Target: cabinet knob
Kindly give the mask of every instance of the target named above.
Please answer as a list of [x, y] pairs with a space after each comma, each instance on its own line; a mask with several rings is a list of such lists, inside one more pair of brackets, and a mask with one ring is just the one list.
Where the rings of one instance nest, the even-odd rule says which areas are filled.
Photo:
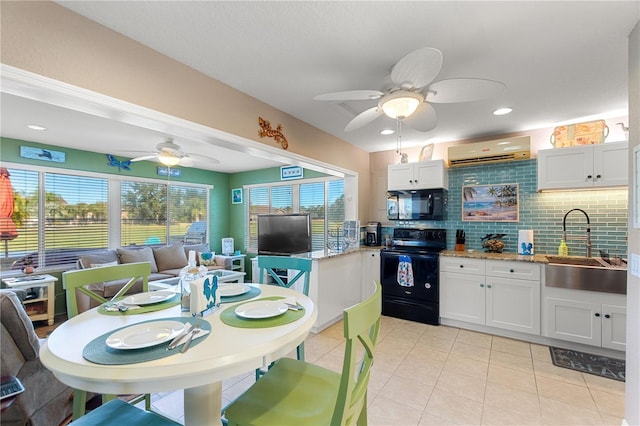
[[464, 268], [464, 265], [459, 265], [460, 268]]
[[588, 179], [592, 179], [592, 175], [588, 175], [587, 178]]
[[605, 314], [604, 317], [608, 319], [610, 318], [610, 315], [609, 314]]
[[597, 176], [596, 174], [596, 179], [601, 179], [602, 176], [598, 174]]
[[512, 269], [511, 268], [509, 272], [511, 273], [513, 273], [516, 272]]
[[487, 288], [491, 288], [492, 286], [489, 284], [487, 284]]
[[484, 286], [484, 284], [481, 283], [480, 286], [482, 289]]
[[596, 311], [595, 316], [596, 317], [600, 317], [600, 313], [597, 313]]

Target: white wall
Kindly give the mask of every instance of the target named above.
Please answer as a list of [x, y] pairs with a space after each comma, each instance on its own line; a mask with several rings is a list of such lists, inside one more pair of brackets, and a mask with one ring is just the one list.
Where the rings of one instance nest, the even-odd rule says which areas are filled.
[[[632, 275], [629, 271], [627, 283], [627, 342], [626, 365], [626, 397], [625, 420], [630, 425], [640, 425], [640, 277]], [[635, 147], [640, 146], [640, 20], [629, 37], [629, 137], [630, 161], [633, 161], [633, 151]], [[632, 255], [640, 256], [640, 228], [634, 228], [634, 217], [640, 213], [636, 210], [640, 202], [640, 187], [633, 174], [634, 170], [632, 162], [629, 168], [631, 175], [629, 190], [630, 215], [628, 238], [629, 243], [628, 254], [630, 260]], [[635, 173], [640, 173], [637, 169]]]

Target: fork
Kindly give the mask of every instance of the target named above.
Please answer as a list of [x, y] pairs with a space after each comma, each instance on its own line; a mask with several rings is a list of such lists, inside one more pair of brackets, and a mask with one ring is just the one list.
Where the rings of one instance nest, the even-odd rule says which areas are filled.
[[185, 353], [189, 348], [192, 341], [195, 335], [199, 333], [201, 330], [201, 324], [197, 323], [193, 328], [186, 342], [180, 351], [181, 353]]

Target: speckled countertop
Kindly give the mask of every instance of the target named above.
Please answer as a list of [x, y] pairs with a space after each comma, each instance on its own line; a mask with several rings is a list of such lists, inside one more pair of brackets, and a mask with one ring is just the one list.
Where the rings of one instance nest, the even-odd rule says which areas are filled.
[[482, 251], [472, 250], [474, 251], [460, 251], [446, 250], [439, 253], [441, 256], [470, 258], [492, 260], [504, 260], [517, 261], [541, 263], [548, 263], [547, 258], [543, 255], [538, 254], [532, 255], [519, 255], [515, 253], [489, 253]]

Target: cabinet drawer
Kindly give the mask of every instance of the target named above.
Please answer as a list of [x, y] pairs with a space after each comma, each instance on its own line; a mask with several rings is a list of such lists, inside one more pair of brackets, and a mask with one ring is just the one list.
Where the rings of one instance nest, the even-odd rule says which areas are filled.
[[440, 259], [440, 272], [454, 272], [468, 274], [472, 274], [485, 275], [485, 261], [481, 259], [476, 259], [457, 257], [442, 256]]
[[522, 262], [500, 261], [486, 261], [486, 275], [495, 277], [514, 278], [539, 281], [541, 276], [541, 267], [538, 263]]

